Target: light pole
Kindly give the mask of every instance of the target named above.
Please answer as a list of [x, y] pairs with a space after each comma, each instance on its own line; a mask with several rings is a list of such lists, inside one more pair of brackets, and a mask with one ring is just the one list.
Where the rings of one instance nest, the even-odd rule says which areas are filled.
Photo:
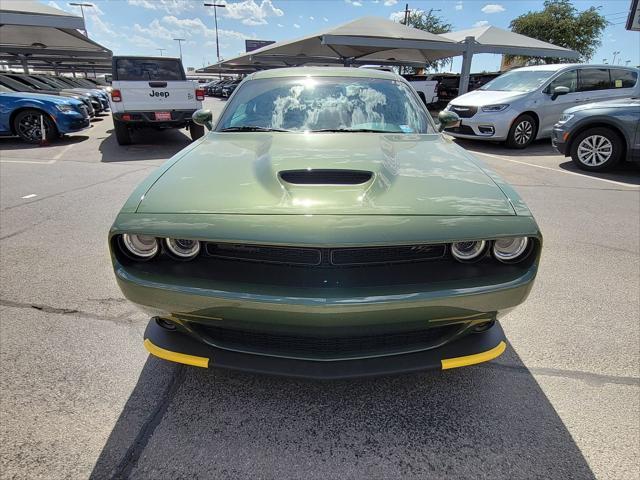
[[182, 38], [174, 38], [173, 40], [178, 42], [179, 44], [180, 58], [182, 63], [182, 55], [181, 42], [186, 40]]
[[84, 25], [85, 35], [88, 39], [88, 33], [85, 18], [84, 11], [84, 7], [94, 7], [94, 5], [93, 4], [85, 3], [69, 3], [70, 6], [78, 6], [80, 7]]
[[217, 12], [217, 8], [224, 8], [227, 6], [224, 4], [208, 3], [204, 3], [204, 6], [209, 7], [213, 7], [214, 9], [215, 32], [216, 38], [216, 50], [218, 64], [220, 61], [219, 45], [218, 36]]
[[160, 56], [163, 56], [163, 51], [167, 50], [163, 48], [158, 48], [156, 49], [160, 52]]
[[611, 64], [614, 65], [615, 65], [616, 56], [621, 53], [619, 52], [621, 51], [614, 51], [613, 54], [613, 58]]

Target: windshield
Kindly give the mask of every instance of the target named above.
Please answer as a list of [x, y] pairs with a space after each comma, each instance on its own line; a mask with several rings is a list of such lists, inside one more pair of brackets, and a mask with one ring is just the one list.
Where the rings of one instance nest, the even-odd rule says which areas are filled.
[[435, 133], [426, 112], [413, 92], [405, 83], [393, 80], [349, 77], [283, 77], [268, 79], [249, 80], [239, 87], [224, 112], [217, 127], [217, 131], [260, 130], [313, 131], [370, 131], [386, 133]]
[[514, 91], [527, 92], [535, 90], [548, 80], [556, 71], [546, 70], [515, 70], [506, 73], [496, 78], [479, 88], [479, 90], [502, 91]]

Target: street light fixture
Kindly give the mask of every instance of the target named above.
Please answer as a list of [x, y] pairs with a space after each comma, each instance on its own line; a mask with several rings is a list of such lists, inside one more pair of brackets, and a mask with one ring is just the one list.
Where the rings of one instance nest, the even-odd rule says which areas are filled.
[[88, 38], [88, 33], [85, 18], [84, 11], [84, 7], [94, 7], [94, 5], [93, 4], [85, 3], [69, 3], [70, 6], [78, 6], [80, 7], [84, 25], [85, 36]]
[[216, 40], [216, 51], [218, 64], [220, 61], [219, 44], [218, 37], [217, 10], [218, 6], [220, 8], [224, 8], [227, 6], [224, 4], [208, 3], [204, 3], [204, 6], [209, 7], [213, 7], [214, 9], [215, 30]]
[[179, 44], [180, 58], [182, 63], [182, 53], [181, 42], [186, 40], [182, 38], [174, 38], [173, 40], [178, 42]]
[[158, 48], [156, 49], [160, 52], [160, 56], [163, 56], [163, 51], [167, 50], [163, 48]]

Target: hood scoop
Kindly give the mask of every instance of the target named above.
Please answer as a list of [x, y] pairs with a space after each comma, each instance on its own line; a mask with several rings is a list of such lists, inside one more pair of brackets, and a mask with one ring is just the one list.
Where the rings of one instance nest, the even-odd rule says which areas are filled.
[[362, 170], [336, 169], [303, 169], [299, 170], [288, 170], [279, 172], [280, 179], [287, 183], [294, 185], [358, 185], [366, 183], [373, 177], [373, 172]]

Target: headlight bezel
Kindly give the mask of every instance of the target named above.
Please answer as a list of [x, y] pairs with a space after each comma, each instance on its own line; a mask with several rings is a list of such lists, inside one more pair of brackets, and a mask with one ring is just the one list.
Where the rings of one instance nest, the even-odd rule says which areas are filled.
[[70, 113], [77, 112], [74, 106], [70, 103], [58, 103], [54, 106], [56, 106], [57, 110], [61, 112], [62, 113]]
[[[167, 252], [172, 258], [183, 261], [187, 261], [192, 260], [198, 256], [201, 250], [201, 242], [197, 240], [189, 239], [176, 238], [172, 237], [168, 237], [163, 239], [163, 245]], [[185, 253], [184, 247], [175, 243], [186, 240], [187, 241], [195, 242], [193, 250], [189, 253]]]
[[[124, 233], [118, 237], [118, 243], [123, 254], [134, 261], [149, 261], [158, 255], [161, 249], [157, 238], [151, 235], [147, 235], [130, 233]], [[141, 237], [146, 237], [153, 240], [153, 247], [147, 252], [138, 248], [135, 241]]]
[[[452, 242], [450, 245], [450, 250], [453, 257], [456, 261], [463, 263], [472, 263], [478, 261], [484, 257], [487, 251], [488, 243], [486, 240], [471, 240], [467, 241], [462, 241]], [[473, 250], [469, 253], [462, 252], [459, 244], [464, 244], [466, 243], [473, 243]]]
[[571, 114], [563, 113], [557, 123], [562, 124], [566, 123], [572, 119], [575, 115], [576, 114]]
[[492, 105], [488, 105], [482, 106], [480, 107], [483, 112], [488, 113], [495, 113], [502, 112], [509, 108], [510, 104], [490, 104]]
[[[517, 236], [515, 237], [505, 237], [494, 240], [491, 250], [493, 257], [501, 263], [509, 264], [518, 263], [526, 259], [532, 250], [533, 242], [528, 236]], [[505, 248], [500, 246], [499, 242], [506, 240], [509, 241], [517, 240], [521, 241], [516, 246], [511, 253], [505, 253]]]

